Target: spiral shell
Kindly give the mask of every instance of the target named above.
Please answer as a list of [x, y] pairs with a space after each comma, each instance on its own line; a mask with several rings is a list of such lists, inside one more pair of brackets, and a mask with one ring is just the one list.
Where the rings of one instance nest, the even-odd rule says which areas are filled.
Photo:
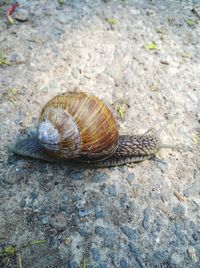
[[38, 139], [44, 149], [50, 155], [54, 157], [70, 159], [77, 157], [81, 159], [91, 160], [100, 159], [108, 157], [116, 150], [118, 142], [118, 131], [116, 121], [111, 112], [104, 102], [95, 96], [82, 92], [71, 92], [56, 96], [47, 103], [43, 109], [39, 118], [38, 133]]

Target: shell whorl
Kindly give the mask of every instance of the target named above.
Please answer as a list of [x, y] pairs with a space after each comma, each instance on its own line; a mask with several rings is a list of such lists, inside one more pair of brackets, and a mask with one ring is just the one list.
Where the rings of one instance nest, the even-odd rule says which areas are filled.
[[70, 159], [76, 157], [82, 157], [92, 159], [104, 158], [111, 155], [116, 150], [118, 142], [118, 131], [116, 122], [111, 112], [104, 102], [96, 97], [83, 92], [73, 92], [71, 93], [66, 93], [55, 97], [46, 104], [41, 113], [39, 121], [38, 134], [38, 138], [42, 146], [46, 149], [47, 153], [53, 156], [53, 157]]
[[59, 108], [54, 108], [49, 106], [45, 110], [42, 118], [41, 116], [38, 125], [37, 136], [40, 143], [50, 156], [58, 158], [65, 158], [70, 159], [79, 156], [81, 148], [81, 144], [79, 130], [71, 115], [65, 111]]

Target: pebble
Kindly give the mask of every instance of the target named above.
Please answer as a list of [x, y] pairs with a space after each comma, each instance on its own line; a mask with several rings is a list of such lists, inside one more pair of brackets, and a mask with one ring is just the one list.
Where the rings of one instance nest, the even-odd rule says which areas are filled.
[[26, 220], [28, 224], [32, 224], [34, 221], [34, 215], [35, 214], [31, 213], [26, 216]]
[[33, 202], [37, 197], [37, 194], [35, 192], [31, 192], [30, 194], [30, 198], [32, 199]]
[[10, 61], [16, 64], [24, 64], [26, 61], [26, 57], [22, 54], [18, 54], [20, 53], [16, 54], [13, 54], [11, 57]]
[[78, 79], [80, 75], [80, 70], [76, 68], [72, 70], [72, 76], [76, 79]]
[[142, 225], [144, 229], [147, 229], [149, 224], [150, 212], [149, 208], [145, 208], [143, 212], [143, 216], [144, 214], [143, 218]]
[[82, 180], [84, 177], [84, 173], [79, 171], [73, 170], [72, 169], [69, 173], [69, 175], [70, 179], [75, 180]]
[[57, 239], [54, 237], [50, 237], [49, 241], [49, 245], [53, 248], [56, 248], [58, 245], [57, 246], [58, 242], [57, 244]]
[[28, 11], [25, 9], [19, 8], [21, 9], [16, 9], [15, 18], [17, 20], [23, 22], [27, 21], [29, 16]]
[[160, 62], [161, 63], [164, 65], [169, 65], [171, 63], [169, 61], [165, 59], [161, 59]]
[[98, 225], [96, 226], [95, 227], [95, 233], [100, 236], [104, 236], [103, 235], [105, 231], [105, 228]]
[[148, 248], [149, 247], [151, 243], [149, 238], [147, 239], [143, 239], [142, 244], [142, 245], [144, 248]]
[[22, 198], [19, 204], [21, 208], [24, 208], [26, 205], [26, 200], [23, 198]]
[[173, 210], [174, 214], [179, 217], [183, 217], [185, 214], [185, 208], [182, 204], [178, 204], [178, 206], [174, 207]]
[[127, 199], [127, 194], [126, 193], [122, 193], [119, 201], [122, 208], [124, 208], [127, 202], [128, 198]]
[[161, 171], [163, 173], [165, 173], [167, 170], [168, 166], [166, 162], [159, 159], [160, 160], [156, 161], [157, 168], [158, 167]]
[[155, 257], [157, 261], [155, 262], [159, 261], [159, 263], [165, 259], [165, 254], [161, 251], [156, 251], [154, 254], [154, 259]]
[[85, 211], [84, 209], [80, 209], [78, 213], [78, 214], [80, 217], [84, 217], [89, 215], [89, 212]]
[[76, 202], [81, 199], [81, 196], [76, 194], [72, 196], [72, 202]]
[[173, 241], [170, 242], [171, 246], [173, 243], [175, 247], [179, 246], [179, 251], [181, 251], [181, 247], [182, 248], [188, 244], [188, 238], [186, 234], [184, 229], [183, 229], [182, 225], [176, 222], [173, 226], [172, 229], [172, 231], [175, 236], [173, 240]]
[[71, 260], [69, 264], [69, 268], [79, 268], [79, 266], [76, 261], [72, 260]]
[[139, 267], [144, 268], [145, 266], [143, 264], [141, 259], [139, 250], [130, 242], [128, 245], [128, 248], [132, 255], [139, 265]]
[[177, 265], [182, 261], [184, 257], [182, 257], [184, 256], [177, 253], [173, 253], [170, 259], [172, 260], [170, 260], [172, 264]]
[[112, 65], [112, 67], [109, 66], [109, 64], [106, 70], [107, 75], [111, 76], [115, 82], [115, 85], [118, 86], [119, 86], [123, 78], [123, 72], [122, 67], [120, 63], [121, 62], [114, 62]]
[[67, 219], [67, 214], [63, 212], [62, 214], [62, 212], [53, 217], [50, 221], [50, 225], [59, 232], [64, 231], [67, 227], [68, 226]]
[[99, 250], [96, 248], [92, 248], [91, 251], [94, 261], [97, 263], [99, 262], [101, 258]]
[[108, 268], [108, 266], [105, 262], [100, 264], [96, 267], [99, 268]]
[[95, 233], [100, 236], [103, 236], [104, 238], [104, 246], [106, 247], [113, 248], [115, 243], [118, 239], [118, 237], [119, 235], [114, 231], [110, 228], [105, 228], [100, 226], [96, 226], [95, 229]]
[[117, 193], [116, 186], [115, 185], [111, 185], [109, 186], [108, 186], [107, 190], [110, 195], [114, 197], [118, 194]]
[[128, 268], [127, 262], [126, 262], [125, 258], [121, 258], [120, 261], [120, 266], [118, 267], [123, 268]]
[[188, 185], [188, 187], [186, 187], [186, 188], [183, 192], [183, 194], [187, 197], [188, 197], [197, 193], [200, 193], [200, 184], [198, 180], [197, 182], [192, 184]]
[[48, 222], [48, 217], [44, 215], [43, 214], [40, 218], [40, 219], [42, 223], [42, 224], [46, 225]]
[[115, 266], [116, 258], [116, 256], [115, 251], [114, 253], [113, 251], [109, 253], [109, 257], [111, 258], [111, 263], [112, 261], [113, 266]]
[[119, 166], [118, 168], [119, 172], [123, 174], [127, 172], [127, 170], [125, 166], [126, 165], [122, 166]]
[[57, 18], [60, 23], [62, 24], [66, 24], [67, 23], [69, 19], [68, 16], [58, 16], [58, 18]]
[[109, 228], [107, 228], [105, 233], [104, 234], [104, 246], [106, 247], [113, 248], [115, 243], [116, 241], [117, 243], [118, 238], [117, 240], [118, 236], [117, 233], [111, 229]]
[[126, 179], [130, 184], [135, 178], [135, 174], [133, 173], [132, 173], [128, 174], [128, 176], [126, 178]]
[[200, 232], [199, 231], [195, 231], [192, 236], [193, 238], [196, 242], [200, 243]]
[[126, 225], [125, 225], [121, 227], [122, 232], [131, 240], [133, 240], [137, 239], [137, 231], [133, 229]]
[[150, 198], [153, 200], [159, 200], [160, 198], [160, 193], [155, 190], [152, 190], [149, 194]]
[[0, 213], [0, 238], [2, 238], [6, 235], [7, 231], [7, 224], [5, 219]]
[[78, 213], [77, 212], [77, 208], [73, 203], [71, 204], [71, 203], [67, 205], [69, 206], [64, 205], [60, 208], [63, 208], [63, 212], [64, 211], [68, 214]]
[[45, 206], [43, 207], [41, 207], [40, 210], [41, 214], [45, 214], [47, 209], [47, 207]]
[[77, 228], [78, 233], [83, 237], [88, 235], [88, 228], [87, 230], [86, 226], [79, 225]]
[[108, 178], [109, 180], [109, 175], [107, 173], [101, 172], [95, 172], [94, 174], [93, 181], [97, 183], [99, 183], [107, 180]]
[[80, 85], [86, 85], [88, 81], [88, 79], [84, 77], [82, 77], [79, 81]]
[[107, 211], [97, 210], [95, 213], [95, 215], [97, 219], [100, 218], [105, 218], [108, 214], [108, 212]]
[[198, 258], [197, 257], [195, 248], [193, 246], [189, 246], [187, 251], [188, 253], [188, 254], [192, 260], [192, 261], [197, 262]]
[[63, 194], [62, 197], [63, 202], [69, 201], [68, 200], [68, 195], [67, 194]]
[[119, 245], [120, 249], [124, 250], [126, 247], [126, 243], [125, 243], [121, 241], [120, 241]]

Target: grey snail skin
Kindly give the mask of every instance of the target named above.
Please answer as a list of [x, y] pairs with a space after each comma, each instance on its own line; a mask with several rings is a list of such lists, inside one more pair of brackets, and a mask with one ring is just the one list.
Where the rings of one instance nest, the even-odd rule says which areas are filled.
[[116, 166], [138, 162], [154, 157], [161, 148], [177, 148], [176, 146], [166, 145], [160, 142], [159, 134], [165, 127], [164, 125], [158, 132], [146, 133], [142, 135], [120, 135], [117, 127], [117, 123], [111, 111], [104, 102], [97, 97], [84, 92], [71, 92], [56, 96], [49, 101], [43, 108], [38, 121], [37, 129], [34, 133], [22, 132], [16, 140], [11, 146], [12, 152], [22, 156], [39, 159], [49, 162], [81, 162], [96, 167], [107, 167]]

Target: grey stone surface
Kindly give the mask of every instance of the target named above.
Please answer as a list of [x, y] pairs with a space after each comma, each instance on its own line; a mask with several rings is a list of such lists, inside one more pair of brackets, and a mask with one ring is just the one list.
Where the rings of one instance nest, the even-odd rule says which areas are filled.
[[[0, 67], [0, 248], [6, 245], [17, 245], [31, 241], [45, 239], [46, 243], [29, 247], [21, 250], [23, 267], [37, 268], [41, 267], [50, 268], [82, 267], [85, 259], [88, 268], [118, 267], [122, 268], [145, 267], [200, 267], [200, 220], [199, 216], [200, 198], [200, 174], [199, 163], [200, 155], [195, 132], [199, 128], [200, 82], [200, 62], [199, 1], [130, 0], [126, 1], [115, 0], [105, 1], [80, 0], [66, 1], [62, 6], [56, 1], [30, 1], [24, 0], [19, 2], [18, 12], [25, 9], [28, 13], [28, 21], [22, 22], [16, 21], [14, 25], [7, 25], [5, 14], [9, 4], [0, 5], [0, 48], [11, 65]], [[138, 163], [132, 166], [98, 169], [74, 167], [22, 158], [14, 155], [10, 152], [8, 146], [20, 130], [29, 126], [34, 126], [44, 103], [55, 95], [76, 88], [95, 94], [101, 98], [111, 107], [114, 102], [121, 100], [128, 100], [129, 106], [124, 120], [118, 121], [120, 133], [142, 134], [151, 128], [159, 129], [169, 118], [176, 114], [175, 119], [160, 136], [162, 143], [183, 145], [184, 149], [161, 149], [157, 156], [159, 160], [154, 160]], [[9, 265], [13, 268], [18, 267], [14, 258]], [[156, 50], [149, 49], [153, 41], [156, 45]]]

